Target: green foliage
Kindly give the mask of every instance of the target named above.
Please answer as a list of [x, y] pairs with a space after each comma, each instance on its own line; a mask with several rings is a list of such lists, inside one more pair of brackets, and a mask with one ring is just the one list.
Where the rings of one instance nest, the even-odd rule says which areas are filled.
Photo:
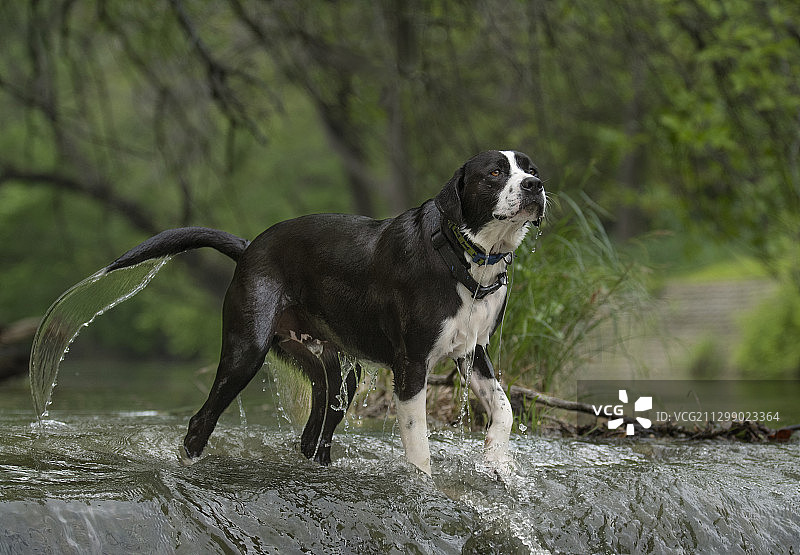
[[736, 364], [744, 376], [765, 379], [800, 379], [800, 292], [792, 286], [783, 285], [776, 293], [746, 315], [741, 322], [743, 338], [735, 354]]
[[[641, 283], [639, 265], [625, 260], [609, 238], [600, 219], [597, 206], [584, 194], [576, 201], [563, 192], [559, 197], [563, 213], [554, 216], [555, 209], [551, 211], [540, 238], [534, 241], [534, 248], [522, 246], [514, 263], [508, 307], [501, 329], [493, 341], [494, 359], [507, 384], [513, 384], [519, 381], [546, 391], [551, 390], [558, 380], [570, 376], [588, 357], [609, 345], [593, 345], [592, 332], [604, 324], [612, 324], [628, 316], [639, 316], [647, 300], [647, 295]], [[614, 326], [617, 341], [621, 340], [619, 329]]]
[[672, 214], [680, 215], [685, 225], [717, 237], [747, 245], [770, 267], [773, 261], [787, 257], [785, 236], [796, 244], [800, 227], [800, 170], [797, 147], [800, 142], [800, 127], [797, 123], [800, 112], [800, 36], [795, 25], [799, 14], [797, 3], [780, 3], [767, 7], [744, 0], [721, 2], [706, 0], [698, 2], [661, 1], [666, 16], [653, 38], [673, 55], [651, 58], [666, 97], [648, 122], [648, 135], [655, 140], [654, 148], [667, 154], [659, 159], [661, 185], [674, 190]]
[[[276, 221], [308, 212], [341, 211], [390, 216], [434, 194], [467, 156], [487, 148], [516, 148], [531, 153], [545, 176], [554, 176], [572, 193], [569, 176], [592, 167], [591, 197], [609, 211], [570, 220], [574, 230], [561, 237], [560, 220], [551, 222], [539, 253], [519, 256], [514, 295], [525, 297], [535, 316], [513, 315], [523, 337], [535, 337], [534, 322], [566, 350], [547, 358], [560, 368], [582, 330], [564, 328], [564, 321], [593, 313], [572, 305], [621, 291], [614, 281], [628, 266], [609, 252], [605, 230], [622, 240], [655, 228], [745, 245], [772, 274], [800, 289], [796, 246], [800, 241], [800, 29], [800, 2], [760, 3], [747, 0], [658, 0], [635, 3], [587, 0], [520, 2], [438, 0], [426, 3], [379, 3], [365, 10], [362, 2], [142, 2], [78, 0], [0, 3], [0, 28], [4, 55], [0, 61], [0, 253], [3, 261], [0, 323], [43, 312], [59, 293], [154, 232], [179, 225], [210, 225], [251, 238]], [[128, 313], [116, 337], [101, 336], [104, 343], [144, 352], [155, 348], [185, 355], [216, 349], [212, 320], [227, 264], [203, 253], [201, 264], [171, 263], [174, 286], [155, 281], [136, 306], [155, 314]], [[525, 293], [538, 265], [556, 249], [569, 254], [550, 266], [566, 276], [543, 297]], [[579, 287], [577, 275], [600, 285], [597, 291]]]
[[[82, 336], [77, 345], [100, 346], [125, 354], [133, 354], [139, 356], [166, 356], [213, 362], [218, 358], [221, 345], [221, 311], [224, 288], [220, 289], [217, 295], [210, 294], [205, 288], [198, 287], [192, 276], [192, 269], [187, 267], [178, 256], [167, 264], [142, 293], [98, 318]], [[210, 252], [204, 255], [212, 258], [216, 253]]]

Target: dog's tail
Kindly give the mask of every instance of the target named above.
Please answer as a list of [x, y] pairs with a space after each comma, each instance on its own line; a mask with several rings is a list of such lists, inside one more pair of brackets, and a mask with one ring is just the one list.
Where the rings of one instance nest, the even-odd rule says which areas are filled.
[[237, 261], [250, 242], [225, 232], [202, 227], [188, 227], [164, 231], [150, 238], [127, 252], [109, 265], [69, 289], [54, 302], [44, 316], [34, 337], [29, 366], [32, 396], [37, 417], [43, 418], [52, 395], [60, 364], [79, 332], [97, 317], [143, 290], [172, 256], [185, 251], [205, 247], [211, 247]]
[[186, 251], [204, 247], [211, 247], [236, 261], [249, 244], [249, 241], [223, 231], [202, 227], [183, 227], [164, 231], [148, 239], [125, 253], [104, 269], [106, 273], [135, 265], [147, 260], [175, 255]]

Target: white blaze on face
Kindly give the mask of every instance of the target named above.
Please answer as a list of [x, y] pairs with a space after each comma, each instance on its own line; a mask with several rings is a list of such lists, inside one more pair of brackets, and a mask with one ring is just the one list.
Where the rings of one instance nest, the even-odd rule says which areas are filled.
[[506, 185], [500, 193], [496, 209], [494, 214], [508, 218], [512, 218], [517, 215], [522, 207], [522, 200], [523, 194], [521, 186], [522, 180], [534, 176], [520, 168], [517, 163], [514, 151], [501, 151], [504, 156], [508, 159], [510, 166], [510, 171]]

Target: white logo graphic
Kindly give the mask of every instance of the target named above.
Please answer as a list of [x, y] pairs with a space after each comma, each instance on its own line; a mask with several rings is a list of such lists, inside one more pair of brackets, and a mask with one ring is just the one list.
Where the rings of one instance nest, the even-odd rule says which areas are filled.
[[[634, 402], [634, 412], [643, 412], [652, 409], [652, 396], [640, 397]], [[618, 418], [608, 421], [608, 428], [612, 430], [619, 428], [623, 424], [624, 418]], [[645, 429], [649, 429], [652, 424], [651, 420], [643, 417], [636, 417], [636, 421]], [[619, 391], [619, 401], [625, 404], [628, 404], [628, 398], [627, 391], [623, 389]], [[634, 435], [634, 424], [628, 423], [626, 427], [626, 436]], [[619, 416], [623, 415], [621, 410], [618, 412], [614, 410], [614, 414]]]

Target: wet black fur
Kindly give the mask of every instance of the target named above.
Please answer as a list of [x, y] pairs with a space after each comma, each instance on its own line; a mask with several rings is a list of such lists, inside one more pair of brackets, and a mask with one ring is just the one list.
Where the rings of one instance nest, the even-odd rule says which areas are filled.
[[[206, 228], [183, 228], [165, 231], [139, 245], [108, 266], [107, 272], [146, 260], [204, 246], [215, 248], [238, 262], [224, 302], [222, 350], [216, 377], [206, 402], [190, 421], [183, 448], [189, 458], [200, 456], [221, 414], [258, 372], [269, 350], [298, 364], [312, 382], [312, 409], [301, 439], [301, 452], [323, 464], [329, 464], [332, 433], [345, 414], [335, 408], [342, 383], [339, 352], [393, 369], [396, 396], [402, 401], [414, 397], [426, 384], [426, 360], [440, 334], [443, 321], [455, 315], [462, 302], [457, 292], [457, 283], [431, 244], [431, 236], [441, 225], [443, 215], [475, 232], [491, 219], [502, 183], [490, 174], [494, 167], [503, 165], [508, 173], [508, 160], [497, 150], [478, 154], [459, 169], [436, 197], [394, 218], [379, 221], [360, 216], [336, 214], [309, 215], [275, 224], [250, 243], [228, 233]], [[493, 377], [492, 364], [479, 346], [474, 371]], [[347, 403], [352, 398], [362, 369], [359, 365], [346, 378]], [[520, 154], [517, 162], [523, 168], [531, 167], [527, 156]], [[322, 348], [318, 357], [308, 346]]]

